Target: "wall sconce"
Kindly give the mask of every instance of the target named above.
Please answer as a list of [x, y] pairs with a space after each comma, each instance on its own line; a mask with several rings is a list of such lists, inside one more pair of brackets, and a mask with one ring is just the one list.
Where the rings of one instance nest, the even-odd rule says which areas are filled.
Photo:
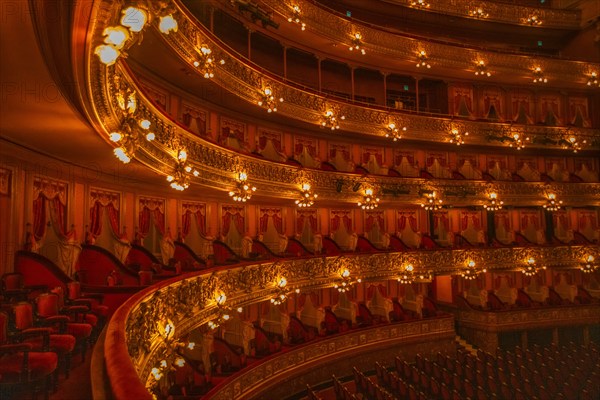
[[357, 32], [353, 34], [353, 36], [352, 41], [351, 39], [352, 44], [349, 48], [350, 51], [356, 50], [361, 52], [362, 55], [365, 55], [366, 53], [364, 49], [365, 48], [361, 48], [362, 44], [362, 37], [361, 33]]
[[[183, 191], [189, 187], [189, 175], [192, 171], [192, 167], [187, 164], [187, 152], [184, 150], [180, 150], [178, 154], [178, 162], [175, 168], [173, 175], [168, 175], [166, 178], [172, 188], [179, 191]], [[194, 175], [197, 176], [198, 171], [194, 171]]]
[[481, 270], [476, 269], [476, 264], [474, 260], [469, 260], [467, 264], [467, 267], [461, 271], [461, 277], [465, 279], [466, 280], [472, 280], [476, 279], [479, 274], [487, 272], [485, 268]]
[[451, 137], [449, 140], [450, 143], [453, 143], [459, 146], [465, 143], [464, 138], [464, 136], [468, 136], [469, 135], [468, 131], [463, 134], [460, 133], [459, 129], [455, 128], [453, 128], [450, 132]]
[[513, 132], [509, 137], [510, 139], [509, 143], [509, 147], [516, 147], [517, 150], [522, 150], [525, 146], [525, 142], [529, 142], [530, 138], [528, 137], [523, 137], [523, 135], [517, 132]]
[[411, 0], [410, 3], [411, 7], [416, 8], [426, 9], [430, 7], [430, 4], [428, 3], [424, 0]]
[[443, 209], [443, 204], [442, 206], [443, 200], [439, 198], [438, 200], [437, 195], [435, 191], [434, 192], [428, 193], [425, 194], [426, 200], [424, 203], [421, 203], [421, 207], [428, 211], [437, 211]]
[[345, 120], [345, 116], [343, 115], [338, 118], [333, 110], [326, 110], [322, 118], [321, 125], [321, 127], [326, 128], [328, 128], [332, 130], [340, 129], [339, 122], [339, 120]]
[[150, 121], [144, 119], [138, 122], [133, 116], [130, 115], [125, 117], [118, 131], [114, 131], [109, 134], [109, 139], [120, 146], [113, 150], [114, 155], [121, 161], [126, 164], [130, 162], [138, 148], [140, 144], [140, 136], [142, 133], [147, 141], [153, 141], [155, 138], [155, 134], [149, 130], [151, 125]]
[[406, 132], [407, 128], [403, 126], [400, 130], [394, 122], [390, 122], [386, 128], [385, 138], [392, 138], [394, 142], [402, 138], [402, 133], [400, 132]]
[[366, 210], [371, 210], [377, 208], [379, 204], [380, 199], [379, 198], [374, 196], [374, 192], [372, 188], [368, 188], [367, 190], [366, 188], [363, 198], [363, 200], [358, 202], [357, 204], [361, 209]]
[[[198, 59], [193, 62], [194, 67], [198, 68], [202, 76], [206, 79], [210, 79], [214, 77], [215, 61], [212, 55], [212, 51], [206, 44], [202, 44], [200, 50], [198, 54]], [[224, 65], [225, 62], [222, 58], [219, 62], [220, 65]]]
[[542, 21], [537, 14], [532, 14], [527, 17], [528, 18], [523, 19], [523, 22], [531, 26], [538, 26], [542, 25]]
[[544, 75], [543, 71], [542, 71], [541, 67], [537, 66], [533, 71], [533, 75], [534, 77], [533, 82], [536, 83], [547, 83], [547, 79]]
[[298, 207], [303, 208], [311, 207], [314, 203], [318, 195], [311, 191], [311, 185], [308, 183], [303, 183], [301, 191], [301, 197], [294, 202]]
[[587, 86], [596, 86], [600, 87], [600, 82], [598, 79], [597, 73], [595, 72], [591, 72], [590, 76], [588, 78], [587, 82]]
[[489, 77], [491, 76], [491, 72], [488, 71], [484, 61], [483, 60], [479, 60], [476, 64], [475, 69], [475, 74], [476, 76]]
[[[538, 273], [539, 269], [536, 265], [536, 260], [532, 257], [531, 257], [526, 260], [526, 264], [524, 268], [521, 271], [523, 274], [529, 277], [536, 275]], [[545, 270], [546, 268], [544, 265], [541, 269]]]
[[594, 263], [595, 259], [593, 255], [588, 255], [586, 258], [585, 262], [582, 263], [580, 267], [581, 271], [585, 273], [591, 273], [595, 271], [598, 267], [598, 265]]
[[293, 23], [291, 22], [298, 24], [303, 32], [305, 29], [306, 24], [302, 21], [300, 17], [301, 15], [301, 10], [299, 6], [297, 5], [293, 5], [292, 8], [292, 16], [288, 18], [288, 22]]
[[582, 145], [586, 145], [588, 141], [584, 139], [583, 141], [579, 142], [576, 136], [572, 135], [569, 135], [566, 139], [562, 139], [558, 142], [562, 144], [564, 149], [572, 149], [574, 153], [576, 153], [580, 150], [581, 150]]
[[503, 201], [499, 201], [497, 193], [493, 192], [491, 193], [490, 193], [488, 197], [487, 204], [482, 205], [486, 211], [492, 212], [497, 211], [502, 209], [503, 205]]
[[287, 285], [287, 281], [285, 277], [281, 277], [276, 284], [276, 295], [270, 299], [271, 304], [276, 305], [280, 305], [287, 301], [290, 290], [286, 287]]
[[229, 196], [235, 201], [240, 202], [245, 202], [251, 199], [252, 195], [256, 191], [256, 187], [252, 186], [247, 182], [248, 178], [247, 174], [244, 172], [240, 172], [238, 176], [235, 190], [229, 192]]
[[428, 69], [432, 67], [431, 66], [428, 62], [427, 63], [428, 57], [425, 51], [423, 50], [421, 50], [418, 54], [417, 59], [418, 57], [418, 63], [417, 61], [416, 67], [423, 67]]
[[340, 271], [341, 280], [338, 282], [334, 284], [334, 288], [338, 290], [341, 293], [348, 292], [355, 283], [359, 283], [362, 281], [359, 277], [356, 281], [352, 280], [351, 276], [350, 275], [350, 271], [346, 268], [344, 268], [344, 269]]
[[556, 195], [553, 193], [549, 193], [548, 196], [547, 202], [543, 206], [544, 209], [550, 212], [552, 212], [560, 210], [563, 202], [556, 199]]
[[[230, 307], [225, 305], [227, 298], [224, 292], [221, 291], [216, 293], [214, 299], [217, 306], [217, 317], [207, 323], [208, 327], [212, 330], [214, 330], [230, 319], [232, 314], [234, 310]], [[243, 311], [242, 307], [238, 307], [235, 311], [239, 313]]]
[[488, 17], [490, 15], [484, 11], [482, 6], [478, 6], [471, 9], [468, 11], [469, 16], [479, 19], [483, 19]]
[[257, 102], [258, 105], [262, 107], [264, 106], [268, 113], [277, 112], [277, 102], [283, 102], [284, 100], [281, 96], [277, 101], [275, 98], [274, 93], [271, 87], [267, 86], [262, 90], [261, 97]]
[[403, 269], [400, 276], [397, 279], [398, 282], [402, 284], [412, 284], [415, 280], [414, 272], [414, 268], [412, 264], [407, 264]]

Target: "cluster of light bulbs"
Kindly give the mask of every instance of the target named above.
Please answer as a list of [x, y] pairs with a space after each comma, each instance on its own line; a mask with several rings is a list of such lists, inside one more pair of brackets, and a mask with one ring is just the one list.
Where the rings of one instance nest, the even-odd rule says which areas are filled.
[[306, 24], [301, 20], [301, 10], [299, 6], [297, 5], [293, 5], [292, 8], [292, 14], [293, 15], [288, 18], [288, 22], [293, 23], [291, 22], [298, 24], [303, 32], [306, 28]]
[[400, 132], [406, 132], [407, 128], [406, 127], [398, 128], [394, 122], [390, 122], [386, 128], [385, 138], [391, 138], [394, 140], [392, 141], [397, 141], [402, 138], [402, 133]]
[[404, 285], [409, 285], [415, 281], [415, 277], [414, 273], [415, 269], [412, 264], [407, 264], [409, 265], [405, 266], [403, 272], [402, 270], [402, 275], [400, 275], [397, 279], [397, 281]]
[[276, 99], [272, 88], [268, 86], [262, 90], [261, 97], [257, 102], [260, 107], [264, 107], [267, 111], [269, 113], [273, 112], [277, 112], [277, 103], [280, 102], [280, 103], [284, 101], [283, 97], [279, 97], [279, 99]]
[[503, 201], [499, 201], [497, 193], [493, 192], [489, 194], [489, 196], [488, 203], [483, 205], [483, 206], [486, 211], [492, 211], [490, 212], [501, 210], [503, 206]]
[[348, 292], [354, 284], [355, 283], [359, 283], [363, 281], [359, 278], [355, 281], [352, 280], [350, 276], [350, 271], [346, 268], [340, 272], [341, 280], [339, 283], [334, 283], [334, 288], [338, 290], [338, 292], [343, 293]]
[[543, 71], [542, 71], [541, 67], [537, 66], [533, 71], [534, 78], [533, 81], [535, 83], [546, 83], [549, 81], [548, 80], [544, 75]]
[[476, 64], [475, 69], [476, 69], [474, 73], [477, 76], [487, 77], [491, 77], [491, 73], [487, 68], [486, 64], [483, 60], [479, 60]]
[[588, 255], [586, 258], [585, 262], [581, 264], [580, 268], [582, 272], [587, 273], [591, 273], [595, 271], [598, 267], [598, 265], [594, 263], [595, 259], [593, 255]]
[[[531, 257], [527, 259], [525, 267], [522, 269], [522, 273], [527, 276], [530, 277], [535, 275], [538, 273], [539, 269], [536, 265], [536, 260], [532, 257]], [[544, 271], [546, 268], [544, 265], [542, 268]]]
[[466, 280], [472, 280], [476, 279], [479, 274], [487, 272], [485, 268], [481, 270], [476, 269], [476, 265], [475, 261], [471, 260], [469, 260], [467, 264], [467, 268], [463, 269], [461, 272], [461, 277]]
[[345, 116], [343, 115], [338, 118], [334, 112], [333, 110], [327, 110], [324, 114], [321, 122], [321, 126], [324, 128], [328, 128], [332, 130], [335, 130], [340, 129], [339, 120], [345, 120]]
[[450, 132], [451, 137], [449, 140], [450, 143], [453, 143], [459, 146], [465, 143], [464, 138], [464, 136], [468, 136], [470, 133], [465, 131], [462, 135], [458, 128], [453, 128]]
[[514, 132], [511, 137], [511, 142], [509, 143], [509, 147], [514, 147], [518, 150], [525, 148], [525, 142], [529, 142], [530, 138], [528, 137], [523, 138], [520, 133]]
[[374, 196], [374, 192], [372, 188], [367, 188], [369, 189], [366, 189], [362, 200], [357, 203], [358, 207], [359, 207], [364, 210], [371, 210], [377, 208], [379, 204], [380, 200], [378, 197]]
[[[199, 58], [193, 62], [194, 67], [198, 68], [205, 79], [210, 79], [214, 77], [215, 61], [212, 55], [212, 51], [206, 44], [202, 44], [200, 48]], [[224, 58], [218, 61], [221, 66], [225, 64]]]
[[470, 16], [476, 18], [481, 18], [481, 19], [490, 17], [488, 13], [484, 11], [483, 6], [482, 8], [481, 6], [470, 9], [468, 13], [469, 15]]
[[312, 192], [310, 183], [305, 183], [302, 185], [301, 196], [299, 200], [298, 198], [295, 202], [296, 205], [301, 208], [306, 208], [311, 207], [314, 203], [318, 196], [316, 193]]
[[365, 50], [362, 46], [362, 37], [361, 33], [357, 32], [353, 35], [352, 41], [352, 45], [349, 48], [350, 51], [356, 50], [357, 51], [361, 51], [359, 52], [363, 55], [367, 54]]
[[420, 68], [421, 67], [429, 69], [431, 68], [431, 65], [427, 62], [428, 58], [427, 53], [423, 50], [421, 50], [417, 56], [418, 60], [416, 67]]
[[552, 212], [560, 210], [563, 203], [562, 200], [557, 200], [556, 196], [553, 192], [548, 195], [547, 203], [543, 205], [543, 208], [548, 211]]
[[426, 194], [426, 202], [422, 203], [421, 202], [421, 207], [428, 211], [437, 211], [443, 208], [443, 200], [437, 198], [437, 194], [434, 190], [434, 192]]
[[240, 202], [245, 202], [251, 199], [252, 195], [256, 191], [256, 187], [253, 186], [248, 183], [248, 175], [244, 172], [240, 172], [238, 176], [237, 182], [237, 186], [235, 190], [229, 192], [229, 196], [235, 201]]

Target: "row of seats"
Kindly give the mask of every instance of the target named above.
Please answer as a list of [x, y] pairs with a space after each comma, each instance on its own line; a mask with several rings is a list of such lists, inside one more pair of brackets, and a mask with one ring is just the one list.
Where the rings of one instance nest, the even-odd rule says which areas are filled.
[[105, 306], [101, 305], [98, 297], [81, 297], [79, 282], [74, 282], [68, 286], [68, 296], [65, 296], [65, 288], [59, 286], [51, 290], [41, 287], [24, 287], [23, 278], [18, 272], [3, 275], [0, 296], [0, 384], [2, 388], [3, 398], [16, 396], [25, 391], [35, 393], [43, 391], [47, 399], [51, 388], [57, 389], [61, 372], [68, 378], [73, 353], [80, 352], [83, 361], [90, 342], [94, 342], [103, 326], [108, 310]]

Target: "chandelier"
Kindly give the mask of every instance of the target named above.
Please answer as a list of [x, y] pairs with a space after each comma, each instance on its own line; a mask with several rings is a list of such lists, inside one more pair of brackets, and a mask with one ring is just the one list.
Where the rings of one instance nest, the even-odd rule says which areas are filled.
[[247, 174], [244, 172], [240, 172], [238, 176], [235, 190], [229, 192], [229, 196], [235, 201], [241, 202], [245, 202], [252, 198], [252, 194], [256, 191], [256, 187], [252, 186], [247, 182], [248, 178]]
[[483, 60], [479, 60], [476, 64], [475, 69], [475, 74], [476, 76], [489, 77], [491, 76], [491, 72], [488, 71], [484, 61]]
[[582, 272], [587, 273], [591, 273], [595, 271], [598, 267], [598, 265], [594, 263], [595, 259], [593, 255], [588, 255], [585, 262], [581, 264], [580, 268]]
[[443, 201], [442, 199], [438, 199], [435, 191], [433, 191], [433, 192], [425, 194], [426, 200], [424, 203], [421, 203], [421, 207], [428, 211], [437, 211], [443, 209], [443, 204], [442, 206]]
[[530, 14], [528, 17], [523, 19], [523, 22], [529, 25], [534, 26], [538, 26], [542, 25], [542, 21], [537, 14]]
[[[520, 271], [525, 275], [529, 277], [536, 275], [539, 271], [539, 269], [536, 265], [536, 263], [535, 258], [531, 257], [527, 259], [525, 267]], [[547, 268], [545, 266], [540, 269], [546, 270], [545, 269]]]
[[[189, 175], [192, 171], [192, 167], [187, 164], [187, 152], [184, 150], [180, 150], [178, 154], [178, 162], [175, 168], [173, 175], [168, 175], [166, 178], [172, 188], [179, 191], [183, 191], [189, 187]], [[199, 175], [198, 171], [194, 171], [194, 177]]]
[[402, 284], [412, 284], [415, 280], [414, 272], [414, 268], [412, 264], [407, 264], [403, 269], [400, 276], [398, 276], [397, 281]]
[[533, 82], [536, 83], [547, 83], [548, 80], [547, 79], [544, 75], [543, 71], [542, 71], [541, 67], [537, 66], [533, 71], [533, 75], [534, 77]]
[[[212, 55], [212, 51], [206, 44], [202, 44], [199, 51], [197, 60], [194, 61], [193, 64], [200, 72], [205, 79], [209, 79], [214, 77], [215, 61]], [[222, 58], [218, 63], [221, 65], [225, 64], [225, 62]]]
[[335, 130], [340, 129], [339, 122], [339, 120], [345, 120], [345, 116], [343, 115], [338, 118], [333, 110], [329, 109], [330, 110], [326, 110], [322, 118], [321, 125], [321, 127], [326, 128], [330, 128], [328, 129]]
[[257, 102], [258, 106], [265, 107], [268, 113], [277, 112], [277, 103], [285, 100], [281, 97], [278, 99], [275, 98], [274, 93], [271, 87], [268, 86], [263, 89], [261, 93], [261, 98]]
[[359, 201], [357, 204], [361, 209], [366, 210], [371, 210], [377, 208], [379, 204], [380, 199], [379, 198], [374, 196], [374, 192], [373, 189], [369, 188], [367, 190], [366, 188], [362, 201]]
[[497, 193], [493, 192], [491, 193], [490, 193], [488, 197], [487, 204], [482, 205], [486, 211], [494, 212], [495, 211], [501, 210], [503, 206], [503, 201], [499, 201]]
[[[270, 299], [271, 304], [276, 305], [280, 305], [284, 303], [288, 299], [290, 291], [287, 287], [287, 281], [285, 277], [281, 277], [276, 284], [276, 292], [275, 296]], [[299, 293], [301, 291], [298, 289], [296, 289], [295, 293]]]
[[158, 16], [158, 28], [161, 33], [166, 34], [178, 31], [178, 23], [172, 14], [173, 10], [172, 6], [165, 2], [148, 1], [140, 1], [137, 6], [130, 6], [122, 10], [122, 16], [120, 20], [120, 25], [107, 27], [103, 32], [104, 39], [102, 44], [97, 46], [94, 51], [99, 58], [101, 62], [107, 66], [113, 65], [122, 54], [125, 46], [131, 38], [139, 39], [140, 33], [152, 20], [154, 16]]
[[474, 260], [469, 260], [467, 264], [467, 268], [463, 269], [460, 274], [463, 279], [468, 280], [472, 280], [476, 279], [479, 274], [487, 272], [485, 268], [481, 270], [476, 269], [476, 264]]
[[365, 49], [361, 47], [362, 45], [362, 37], [361, 33], [357, 32], [353, 34], [352, 43], [352, 44], [349, 48], [350, 51], [356, 50], [361, 52], [360, 53], [363, 55], [367, 54], [366, 53]]
[[295, 23], [299, 25], [300, 25], [302, 31], [304, 31], [306, 26], [306, 24], [302, 21], [300, 17], [301, 15], [301, 10], [299, 6], [297, 5], [293, 5], [292, 8], [292, 16], [287, 19], [289, 23]]
[[311, 186], [309, 183], [305, 183], [302, 185], [301, 196], [299, 200], [298, 198], [295, 202], [296, 205], [301, 208], [311, 207], [314, 203], [318, 195], [311, 191]]
[[523, 136], [517, 132], [513, 132], [510, 137], [511, 141], [509, 143], [509, 147], [516, 147], [517, 150], [522, 150], [525, 146], [525, 142], [527, 142], [531, 139], [528, 137], [523, 138]]
[[407, 128], [403, 126], [400, 130], [394, 122], [390, 122], [386, 128], [385, 138], [392, 138], [394, 142], [402, 138], [402, 136], [401, 131], [406, 133]]
[[411, 0], [410, 2], [410, 6], [414, 8], [418, 8], [425, 9], [430, 7], [430, 4], [428, 3], [424, 0]]
[[552, 212], [560, 210], [563, 202], [562, 201], [557, 201], [556, 196], [554, 193], [549, 193], [548, 196], [547, 202], [543, 206], [544, 209], [550, 212]]
[[482, 6], [481, 6], [470, 9], [468, 13], [470, 15], [469, 16], [480, 19], [487, 18], [488, 18], [489, 14], [484, 11]]
[[451, 137], [449, 140], [450, 143], [453, 143], [459, 146], [465, 143], [464, 138], [464, 136], [468, 136], [470, 134], [469, 133], [465, 131], [464, 135], [460, 133], [459, 129], [455, 128], [453, 128], [450, 133]]
[[360, 278], [353, 280], [350, 276], [350, 271], [346, 268], [340, 271], [341, 278], [338, 282], [334, 284], [334, 288], [338, 290], [338, 292], [343, 293], [348, 292], [355, 283], [359, 283], [362, 281]]
[[588, 78], [587, 82], [587, 86], [596, 86], [600, 87], [600, 82], [598, 79], [597, 73], [595, 72], [591, 72], [590, 76]]
[[[231, 307], [225, 305], [227, 298], [224, 292], [220, 291], [216, 295], [214, 299], [217, 307], [217, 315], [214, 319], [210, 320], [207, 324], [210, 329], [214, 330], [230, 319], [231, 315], [234, 311]], [[242, 307], [238, 307], [235, 311], [240, 314], [243, 310]]]
[[582, 145], [587, 145], [587, 140], [583, 139], [580, 143], [576, 136], [572, 135], [570, 135], [565, 139], [561, 139], [560, 142], [563, 146], [564, 149], [572, 149], [574, 153], [577, 153], [580, 149], [581, 151]]
[[421, 50], [418, 54], [417, 59], [418, 57], [418, 63], [417, 61], [416, 67], [423, 67], [428, 69], [432, 67], [431, 66], [428, 62], [427, 63], [428, 57], [425, 51], [423, 50]]

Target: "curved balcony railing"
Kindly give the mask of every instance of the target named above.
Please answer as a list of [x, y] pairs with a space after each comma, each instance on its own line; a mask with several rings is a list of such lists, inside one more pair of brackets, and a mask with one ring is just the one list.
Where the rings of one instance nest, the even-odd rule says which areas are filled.
[[195, 329], [218, 317], [216, 294], [226, 293], [228, 307], [236, 308], [267, 300], [276, 293], [278, 279], [285, 277], [291, 290], [307, 291], [333, 286], [340, 279], [340, 271], [347, 268], [354, 277], [367, 281], [378, 281], [398, 278], [403, 266], [410, 263], [414, 266], [417, 274], [449, 274], [456, 270], [458, 265], [466, 265], [467, 260], [475, 260], [478, 265], [486, 265], [488, 271], [514, 269], [524, 264], [526, 259], [533, 257], [548, 268], [574, 268], [589, 255], [600, 258], [600, 249], [596, 246], [562, 246], [549, 248], [507, 248], [425, 251], [398, 253], [384, 253], [280, 260], [272, 263], [248, 264], [210, 269], [181, 276], [155, 285], [135, 295], [116, 311], [109, 324], [104, 344], [107, 372], [111, 389], [117, 399], [137, 398], [151, 398], [147, 390], [154, 382], [151, 372], [170, 351], [162, 337], [166, 323], [173, 324], [175, 337], [182, 338]]

